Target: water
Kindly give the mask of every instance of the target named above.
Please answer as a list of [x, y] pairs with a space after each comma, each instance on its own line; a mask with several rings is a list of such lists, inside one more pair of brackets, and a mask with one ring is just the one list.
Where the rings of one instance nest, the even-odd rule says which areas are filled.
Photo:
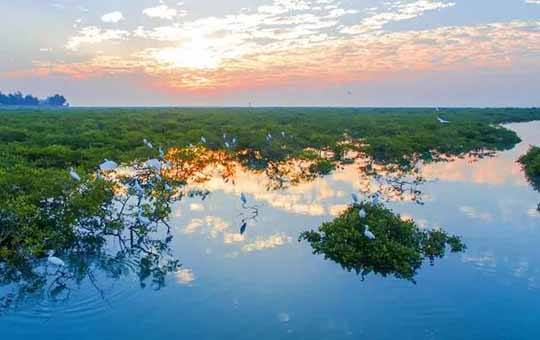
[[[35, 297], [0, 316], [0, 333], [3, 339], [178, 339], [397, 339], [540, 339], [540, 247], [540, 215], [536, 210], [540, 195], [531, 188], [515, 160], [527, 150], [529, 144], [540, 144], [540, 122], [508, 125], [525, 140], [513, 150], [472, 163], [465, 159], [427, 166], [423, 171], [429, 182], [421, 186], [425, 205], [391, 200], [387, 205], [397, 212], [412, 217], [423, 227], [441, 226], [450, 233], [461, 235], [468, 248], [465, 253], [450, 255], [432, 265], [426, 264], [415, 278], [417, 283], [369, 274], [365, 281], [318, 255], [313, 255], [309, 243], [296, 241], [302, 231], [317, 228], [322, 222], [332, 220], [350, 201], [350, 193], [366, 185], [352, 165], [320, 179], [281, 190], [268, 190], [264, 176], [242, 173], [236, 176], [235, 185], [216, 178], [202, 185], [212, 193], [204, 200], [197, 196], [174, 204], [171, 220], [174, 237], [171, 248], [183, 265], [182, 270], [166, 277], [166, 287], [155, 291], [150, 285], [142, 290], [136, 276], [129, 273], [116, 279], [97, 270], [92, 281], [85, 279], [67, 295], [55, 300], [47, 297]], [[239, 199], [241, 191], [245, 193], [249, 204], [258, 205], [259, 213], [255, 220], [249, 219], [251, 211], [243, 208]], [[239, 229], [244, 218], [248, 218], [246, 233], [240, 236]]]

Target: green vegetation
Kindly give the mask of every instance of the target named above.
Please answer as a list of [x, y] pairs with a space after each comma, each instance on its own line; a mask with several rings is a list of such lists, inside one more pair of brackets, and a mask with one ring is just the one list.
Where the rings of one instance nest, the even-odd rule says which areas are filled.
[[[329, 259], [341, 265], [344, 269], [361, 274], [362, 278], [371, 273], [376, 273], [385, 277], [389, 275], [414, 282], [414, 276], [427, 258], [432, 264], [435, 259], [444, 257], [448, 246], [452, 252], [461, 252], [465, 250], [465, 246], [457, 236], [450, 236], [442, 230], [422, 230], [411, 220], [404, 221], [396, 214], [380, 205], [363, 202], [352, 206], [335, 220], [322, 224], [318, 231], [308, 231], [301, 234], [299, 241], [306, 240], [311, 244], [314, 254], [323, 254], [325, 259]], [[376, 238], [371, 240], [364, 235], [366, 224]], [[362, 208], [366, 213], [366, 217], [361, 217], [359, 213]]]
[[526, 154], [522, 156], [519, 160], [523, 167], [526, 175], [529, 181], [533, 186], [536, 190], [540, 191], [540, 147], [533, 146]]
[[[179, 270], [179, 261], [173, 257], [169, 245], [173, 239], [167, 221], [171, 211], [170, 206], [175, 199], [174, 183], [161, 177], [157, 171], [142, 169], [133, 174], [109, 178], [107, 173], [101, 172], [101, 178], [81, 181], [68, 181], [49, 170], [35, 170], [28, 172], [23, 168], [14, 168], [17, 174], [1, 177], [0, 193], [3, 205], [1, 209], [0, 250], [0, 286], [7, 286], [0, 298], [0, 315], [4, 309], [14, 308], [23, 303], [25, 299], [38, 296], [48, 296], [54, 300], [67, 298], [72, 287], [78, 285], [86, 278], [93, 282], [95, 274], [100, 272], [111, 278], [118, 278], [132, 272], [138, 276], [141, 286], [151, 285], [154, 290], [164, 286], [166, 274]], [[51, 249], [65, 264], [50, 263], [46, 257]], [[16, 186], [11, 184], [9, 180], [17, 182]], [[192, 196], [200, 193], [190, 192]]]
[[[19, 162], [40, 168], [65, 168], [73, 164], [90, 171], [104, 158], [125, 162], [148, 156], [148, 150], [142, 145], [142, 139], [147, 137], [154, 145], [173, 146], [182, 146], [199, 143], [201, 136], [205, 136], [211, 148], [224, 148], [223, 133], [238, 139], [237, 149], [248, 148], [261, 151], [263, 158], [277, 160], [301, 154], [306, 147], [339, 149], [338, 142], [342, 140], [345, 133], [354, 138], [362, 139], [369, 145], [364, 151], [381, 161], [400, 162], [405, 157], [415, 153], [430, 157], [432, 152], [458, 154], [483, 148], [494, 149], [505, 149], [513, 147], [519, 140], [515, 133], [495, 126], [502, 122], [540, 119], [540, 109], [494, 109], [476, 110], [458, 109], [439, 112], [452, 123], [443, 126], [437, 122], [435, 113], [427, 109], [304, 109], [300, 108], [234, 109], [163, 109], [72, 109], [59, 111], [51, 110], [10, 110], [0, 111], [1, 126], [0, 131], [2, 169]], [[269, 132], [275, 137], [270, 144], [265, 138]], [[281, 131], [286, 132], [285, 137], [280, 136]]]
[[[28, 109], [0, 110], [0, 248], [0, 262], [43, 256], [47, 250], [71, 249], [78, 239], [74, 233], [75, 226], [81, 222], [87, 223], [96, 217], [105, 218], [114, 205], [115, 194], [109, 183], [93, 179], [97, 165], [107, 158], [123, 164], [158, 156], [157, 146], [169, 148], [201, 143], [201, 136], [205, 137], [207, 149], [225, 150], [227, 141], [229, 158], [238, 160], [250, 168], [263, 170], [281, 184], [286, 174], [288, 183], [294, 184], [320, 174], [327, 174], [342, 162], [351, 161], [345, 158], [348, 150], [355, 149], [379, 162], [407, 165], [420, 158], [430, 161], [443, 154], [456, 155], [485, 149], [500, 150], [512, 148], [520, 140], [516, 134], [497, 125], [504, 122], [540, 119], [540, 109], [451, 109], [435, 113], [429, 109], [382, 109], [274, 108], [247, 109], [235, 108], [209, 109], [182, 108], [136, 109], [79, 108], [62, 110]], [[96, 230], [110, 235], [110, 229], [132, 228], [128, 220], [95, 225]], [[67, 169], [74, 166], [83, 179], [80, 183], [70, 179]], [[306, 167], [293, 172], [294, 159], [300, 159]], [[147, 139], [156, 146], [153, 150], [143, 145], [143, 139]], [[451, 124], [439, 124], [437, 114], [449, 120]], [[323, 157], [319, 150], [331, 151], [332, 157]], [[167, 212], [166, 207], [157, 213], [163, 220]], [[203, 163], [206, 158], [195, 156]]]

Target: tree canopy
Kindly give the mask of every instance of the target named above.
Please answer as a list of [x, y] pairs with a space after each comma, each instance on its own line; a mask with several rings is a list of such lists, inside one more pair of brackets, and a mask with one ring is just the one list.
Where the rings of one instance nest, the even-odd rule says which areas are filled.
[[52, 106], [59, 107], [67, 105], [67, 101], [65, 97], [61, 95], [57, 94], [48, 97], [44, 99], [40, 99], [29, 94], [25, 95], [24, 96], [21, 92], [17, 92], [8, 94], [4, 94], [0, 91], [0, 105], [15, 106]]

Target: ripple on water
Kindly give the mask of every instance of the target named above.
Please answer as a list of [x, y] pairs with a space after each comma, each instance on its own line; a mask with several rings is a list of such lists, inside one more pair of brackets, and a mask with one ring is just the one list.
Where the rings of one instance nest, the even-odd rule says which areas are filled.
[[128, 261], [124, 264], [130, 273], [117, 279], [109, 277], [102, 273], [91, 279], [87, 277], [78, 285], [72, 282], [67, 290], [63, 291], [54, 298], [45, 293], [26, 299], [20, 306], [1, 315], [2, 320], [19, 328], [31, 329], [32, 325], [50, 322], [55, 319], [61, 318], [62, 322], [67, 322], [71, 324], [78, 322], [87, 322], [99, 319], [105, 313], [115, 309], [115, 306], [124, 306], [135, 300], [142, 292], [138, 279], [135, 274], [137, 266], [133, 261]]

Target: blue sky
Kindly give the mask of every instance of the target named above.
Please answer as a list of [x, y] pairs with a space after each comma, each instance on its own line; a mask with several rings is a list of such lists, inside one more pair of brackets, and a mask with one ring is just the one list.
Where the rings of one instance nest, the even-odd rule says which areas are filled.
[[146, 0], [86, 1], [70, 0], [42, 1], [20, 0], [0, 3], [2, 19], [0, 55], [0, 91], [6, 92], [19, 90], [42, 96], [55, 92], [64, 93], [74, 105], [246, 105], [251, 102], [257, 105], [410, 106], [540, 106], [540, 0], [386, 0], [288, 0], [172, 1]]

